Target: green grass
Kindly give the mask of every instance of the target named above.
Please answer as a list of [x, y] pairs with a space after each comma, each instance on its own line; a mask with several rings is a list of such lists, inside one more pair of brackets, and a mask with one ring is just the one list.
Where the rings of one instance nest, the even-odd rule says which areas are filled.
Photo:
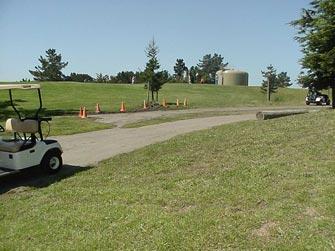
[[265, 121], [253, 121], [227, 125], [182, 136], [129, 153], [120, 155], [102, 163], [98, 167], [83, 171], [42, 188], [33, 188], [0, 195], [0, 249], [62, 250], [67, 249], [87, 250], [98, 249], [185, 250], [259, 249], [280, 250], [332, 250], [335, 244], [335, 158], [334, 154], [335, 112], [325, 111]]
[[[117, 84], [89, 84], [65, 82], [57, 83], [47, 82], [49, 83], [42, 83], [42, 94], [47, 114], [55, 115], [73, 113], [77, 113], [80, 106], [86, 106], [90, 114], [94, 112], [96, 103], [100, 104], [103, 111], [108, 112], [118, 112], [119, 110], [121, 101], [125, 101], [127, 110], [132, 111], [142, 108], [144, 99], [146, 99], [147, 93], [142, 84], [135, 85]], [[191, 108], [210, 107], [234, 107], [249, 106], [272, 105], [276, 106], [281, 105], [304, 105], [305, 90], [299, 89], [280, 89], [277, 94], [273, 94], [273, 101], [269, 105], [266, 101], [266, 96], [260, 92], [260, 87], [244, 87], [238, 86], [234, 87], [228, 86], [204, 85], [172, 84], [165, 84], [160, 92], [160, 98], [165, 97], [168, 102], [175, 102], [178, 97], [182, 102], [186, 96], [189, 100]], [[32, 108], [38, 105], [32, 103], [35, 93], [25, 91], [23, 96], [21, 91], [16, 90], [14, 96], [18, 105]], [[0, 103], [2, 110], [1, 116], [8, 113], [8, 103]], [[0, 94], [0, 101], [8, 101], [7, 92], [3, 91]]]
[[[113, 128], [114, 126], [110, 124], [106, 124], [97, 122], [93, 119], [89, 118], [85, 119], [81, 119], [77, 117], [71, 116], [64, 117], [54, 117], [52, 121], [49, 122], [50, 126], [50, 132], [49, 127], [47, 123], [45, 122], [42, 123], [42, 127], [43, 135], [47, 137], [49, 131], [49, 135], [50, 136], [68, 135], [87, 132], [100, 130]], [[7, 137], [13, 135], [6, 133], [0, 133], [0, 136], [4, 136]], [[0, 125], [5, 126], [5, 121], [0, 121]]]
[[162, 124], [160, 123], [172, 122], [176, 121], [183, 120], [198, 118], [202, 118], [218, 116], [232, 115], [241, 114], [241, 112], [236, 112], [230, 111], [232, 112], [224, 111], [207, 111], [205, 112], [190, 113], [186, 113], [175, 115], [163, 115], [163, 116], [151, 119], [147, 119], [138, 121], [133, 123], [129, 123], [124, 125], [123, 128], [136, 128], [145, 126], [149, 125]]
[[[50, 123], [50, 136], [67, 135], [87, 132], [113, 128], [115, 126], [108, 124], [100, 123], [91, 118], [83, 119], [77, 117], [73, 117], [67, 116], [69, 117], [54, 117], [52, 121], [48, 123]], [[49, 128], [47, 124], [43, 123], [43, 132], [47, 133]]]

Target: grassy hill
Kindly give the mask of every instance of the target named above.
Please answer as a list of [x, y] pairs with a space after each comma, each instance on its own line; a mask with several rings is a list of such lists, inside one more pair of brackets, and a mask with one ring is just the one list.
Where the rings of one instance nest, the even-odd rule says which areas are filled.
[[123, 154], [102, 163], [96, 168], [84, 169], [70, 177], [61, 176], [45, 178], [44, 184], [35, 184], [0, 195], [0, 249], [48, 249], [53, 250], [76, 249], [109, 249], [178, 250], [182, 249], [199, 250], [245, 249], [298, 250], [325, 250], [334, 248], [335, 214], [335, 158], [334, 154], [335, 114], [332, 110], [265, 121], [253, 121], [227, 125], [178, 137], [163, 143], [152, 145], [128, 154]]
[[[50, 114], [77, 113], [80, 106], [86, 106], [89, 111], [94, 112], [96, 103], [99, 103], [104, 111], [109, 112], [116, 112], [119, 110], [121, 101], [125, 101], [128, 110], [133, 111], [142, 107], [147, 94], [142, 84], [138, 85], [112, 84], [88, 84], [65, 82], [59, 83], [47, 83], [42, 83], [42, 93], [44, 100], [44, 105], [48, 110]], [[269, 105], [266, 101], [266, 96], [260, 92], [260, 87], [239, 87], [207, 85], [169, 84], [165, 84], [160, 92], [160, 100], [164, 97], [170, 102], [175, 102], [178, 97], [182, 102], [185, 97], [189, 98], [190, 107], [194, 108], [205, 107], [227, 107], [277, 105], [304, 105], [305, 90], [299, 89], [280, 89], [277, 94], [273, 94], [273, 100]], [[21, 95], [20, 91], [16, 91], [17, 104], [32, 107], [37, 104], [30, 104], [35, 93], [29, 93], [27, 98]], [[2, 91], [0, 94], [0, 102], [8, 100], [6, 92]], [[6, 108], [6, 104], [2, 104], [2, 108]]]

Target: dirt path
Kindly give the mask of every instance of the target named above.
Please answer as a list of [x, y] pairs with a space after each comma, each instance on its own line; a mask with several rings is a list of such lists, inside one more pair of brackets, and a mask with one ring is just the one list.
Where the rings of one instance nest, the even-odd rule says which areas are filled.
[[116, 128], [105, 130], [85, 133], [67, 136], [54, 137], [61, 143], [64, 151], [63, 155], [64, 163], [68, 165], [79, 166], [84, 166], [93, 165], [102, 160], [107, 159], [121, 153], [129, 152], [142, 147], [169, 139], [175, 136], [224, 124], [256, 119], [255, 112], [249, 112], [251, 113], [240, 115], [234, 115], [192, 119], [147, 126], [139, 128]]

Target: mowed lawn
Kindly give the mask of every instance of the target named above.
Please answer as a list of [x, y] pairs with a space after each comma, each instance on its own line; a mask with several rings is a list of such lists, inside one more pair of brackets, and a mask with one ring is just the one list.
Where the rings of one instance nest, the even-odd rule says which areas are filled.
[[[44, 137], [64, 135], [68, 135], [87, 132], [108, 129], [115, 127], [111, 124], [107, 124], [96, 122], [93, 118], [82, 119], [76, 116], [61, 116], [59, 117], [53, 117], [52, 121], [48, 122], [42, 122], [42, 131]], [[0, 133], [0, 139], [3, 135], [4, 138], [12, 138], [12, 133]], [[0, 125], [5, 126], [6, 121], [0, 119]]]
[[[58, 115], [78, 112], [80, 106], [86, 106], [90, 114], [95, 111], [95, 106], [98, 102], [104, 112], [119, 112], [121, 101], [125, 102], [128, 111], [140, 110], [143, 106], [143, 102], [147, 96], [147, 91], [142, 84], [131, 85], [127, 84], [98, 84], [62, 82], [52, 83], [42, 83], [42, 94], [45, 108], [47, 109], [47, 114]], [[304, 98], [306, 91], [302, 89], [280, 89], [272, 98], [273, 101], [269, 104], [266, 100], [266, 95], [261, 93], [259, 87], [236, 87], [226, 86], [208, 85], [170, 84], [165, 84], [159, 93], [160, 101], [164, 98], [170, 103], [175, 103], [177, 98], [182, 102], [187, 97], [191, 108], [210, 107], [228, 107], [282, 105], [304, 105]], [[35, 93], [30, 92], [20, 93], [20, 91], [16, 91], [17, 95], [15, 95], [17, 105], [32, 108], [38, 104], [33, 102]], [[1, 90], [0, 97], [3, 112], [9, 110], [8, 103], [2, 103], [8, 99], [8, 93]]]
[[73, 249], [80, 250], [105, 249], [178, 250], [266, 249], [275, 250], [332, 250], [335, 245], [335, 144], [335, 113], [331, 111], [319, 112], [265, 121], [253, 121], [227, 125], [182, 136], [104, 161], [99, 166], [56, 181], [43, 188], [29, 187], [2, 194], [0, 198], [0, 250], [56, 250]]

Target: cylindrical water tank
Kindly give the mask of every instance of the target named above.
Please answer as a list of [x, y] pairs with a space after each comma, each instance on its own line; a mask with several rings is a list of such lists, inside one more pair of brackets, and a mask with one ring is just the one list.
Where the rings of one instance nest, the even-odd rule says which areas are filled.
[[223, 72], [223, 85], [226, 86], [239, 85], [244, 86], [248, 86], [248, 73], [243, 71], [237, 70], [227, 70]]
[[225, 84], [223, 82], [223, 75], [224, 71], [222, 70], [220, 70], [216, 72], [216, 84], [221, 85]]

